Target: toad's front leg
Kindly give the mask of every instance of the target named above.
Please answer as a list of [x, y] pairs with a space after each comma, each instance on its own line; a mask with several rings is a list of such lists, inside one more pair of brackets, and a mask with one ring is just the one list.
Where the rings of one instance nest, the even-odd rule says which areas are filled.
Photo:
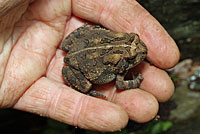
[[124, 80], [124, 78], [127, 73], [127, 70], [125, 73], [121, 75], [117, 75], [116, 80], [116, 88], [120, 90], [121, 89], [131, 89], [138, 88], [139, 87], [141, 82], [143, 79], [142, 75], [140, 74], [142, 73], [137, 73], [139, 74], [135, 77], [133, 74], [133, 80]]
[[83, 74], [79, 71], [69, 66], [64, 66], [62, 70], [62, 74], [64, 78], [64, 79], [68, 85], [74, 89], [75, 89], [81, 92], [86, 93], [92, 96], [103, 98], [105, 98], [107, 97], [93, 90], [91, 90], [92, 86], [91, 82], [87, 80]]

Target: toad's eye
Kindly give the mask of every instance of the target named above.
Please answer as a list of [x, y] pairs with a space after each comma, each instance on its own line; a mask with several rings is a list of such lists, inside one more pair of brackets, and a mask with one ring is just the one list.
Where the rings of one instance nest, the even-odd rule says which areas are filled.
[[147, 51], [143, 51], [142, 54], [145, 55], [147, 54]]

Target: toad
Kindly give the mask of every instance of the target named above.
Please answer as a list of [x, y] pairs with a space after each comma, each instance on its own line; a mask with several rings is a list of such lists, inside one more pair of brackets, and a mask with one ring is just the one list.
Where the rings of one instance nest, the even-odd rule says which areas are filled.
[[133, 33], [129, 33], [115, 32], [104, 28], [98, 25], [93, 26], [85, 24], [74, 31], [66, 37], [63, 41], [62, 45], [62, 49], [67, 53], [64, 59], [65, 64], [62, 70], [62, 74], [64, 79], [69, 86], [83, 93], [86, 93], [93, 96], [105, 98], [105, 96], [91, 89], [93, 84], [103, 84], [108, 83], [116, 79], [116, 88], [120, 90], [121, 89], [131, 89], [139, 87], [141, 82], [143, 79], [140, 72], [137, 76], [133, 76], [133, 80], [125, 80], [124, 78], [128, 71], [130, 69], [134, 67], [144, 60], [147, 54], [147, 49], [146, 45], [142, 42], [137, 34]]

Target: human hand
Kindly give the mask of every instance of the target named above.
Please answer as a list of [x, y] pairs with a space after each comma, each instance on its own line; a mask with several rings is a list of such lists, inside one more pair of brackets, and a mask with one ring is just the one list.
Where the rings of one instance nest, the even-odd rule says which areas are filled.
[[[170, 78], [164, 70], [173, 66], [178, 62], [179, 56], [179, 52], [175, 43], [158, 22], [143, 8], [135, 1], [131, 0], [111, 0], [107, 1], [103, 0], [49, 0], [36, 1], [29, 5], [28, 9], [13, 29], [12, 33], [4, 44], [0, 57], [1, 63], [8, 63], [1, 67], [1, 76], [0, 80], [1, 84], [0, 95], [0, 107], [4, 108], [9, 107], [33, 113], [86, 129], [101, 131], [116, 131], [125, 127], [129, 119], [139, 122], [146, 122], [152, 119], [156, 116], [158, 109], [158, 102], [165, 102], [171, 97], [174, 91], [174, 86]], [[103, 25], [105, 27], [114, 31], [125, 32], [133, 32], [139, 34], [141, 39], [144, 41], [148, 48], [148, 54], [147, 58], [153, 65], [146, 62], [141, 63], [137, 68], [142, 74], [144, 78], [141, 84], [140, 89], [126, 90], [122, 92], [117, 92], [113, 83], [99, 86], [100, 92], [108, 97], [108, 101], [85, 95], [72, 89], [65, 84], [62, 77], [61, 70], [64, 64], [63, 61], [64, 53], [59, 46], [63, 38], [75, 29], [83, 24], [82, 19]], [[9, 58], [2, 58], [7, 54]]]

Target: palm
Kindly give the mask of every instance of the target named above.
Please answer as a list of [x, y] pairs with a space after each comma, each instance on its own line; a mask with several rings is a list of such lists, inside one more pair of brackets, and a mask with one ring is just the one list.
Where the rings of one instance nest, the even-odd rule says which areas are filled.
[[[12, 37], [14, 46], [11, 52], [3, 79], [0, 92], [0, 101], [1, 107], [10, 107], [39, 114], [45, 116], [73, 125], [85, 128], [103, 131], [116, 130], [121, 129], [127, 122], [129, 118], [138, 122], [144, 122], [149, 120], [156, 115], [158, 108], [158, 101], [165, 101], [173, 94], [173, 85], [169, 78], [165, 72], [146, 63], [137, 68], [142, 72], [145, 79], [141, 86], [142, 90], [138, 89], [121, 92], [116, 92], [113, 83], [99, 87], [105, 89], [100, 91], [107, 96], [111, 102], [84, 95], [71, 89], [64, 84], [61, 73], [63, 62], [64, 52], [59, 49], [59, 45], [63, 38], [65, 36], [82, 24], [82, 20], [73, 16], [69, 18], [71, 13], [70, 0], [61, 0], [57, 2], [41, 0], [34, 3], [29, 7], [26, 13], [23, 17], [15, 26]], [[147, 33], [143, 35], [144, 30], [142, 26], [138, 26], [134, 29], [131, 27], [137, 24], [133, 22], [134, 16], [131, 16], [129, 25], [125, 25], [125, 20], [119, 18], [118, 23], [114, 20], [120, 17], [120, 13], [115, 16], [113, 14], [109, 15], [109, 10], [114, 10], [118, 10], [117, 4], [111, 9], [107, 7], [102, 11], [94, 8], [94, 13], [90, 12], [84, 8], [80, 11], [81, 4], [85, 1], [73, 0], [72, 5], [74, 14], [90, 21], [96, 22], [116, 31], [135, 32], [141, 34], [142, 39], [146, 42], [150, 51], [148, 57], [148, 59], [160, 68], [167, 68], [175, 64], [178, 58], [178, 51], [175, 45], [169, 43], [174, 43], [168, 35], [156, 21], [150, 15], [143, 19], [153, 22], [161, 32], [161, 36], [156, 42], [152, 42], [153, 38], [148, 35], [151, 31], [153, 36], [157, 34], [153, 29], [147, 29]], [[163, 49], [167, 49], [166, 45], [175, 53], [173, 58], [170, 52], [165, 55], [170, 55], [174, 60], [168, 61], [163, 57], [156, 58], [155, 55], [161, 55]], [[134, 2], [128, 4], [118, 0], [124, 7], [133, 6], [138, 3]], [[165, 42], [164, 46], [159, 46], [159, 42]], [[99, 8], [105, 4], [99, 1]], [[155, 52], [156, 47], [160, 47], [159, 51]], [[140, 14], [147, 13], [143, 9]], [[107, 19], [106, 15], [110, 17], [112, 19]], [[152, 80], [153, 80], [160, 84], [155, 84]], [[87, 4], [92, 7], [92, 3]], [[132, 20], [133, 24], [130, 24]]]

